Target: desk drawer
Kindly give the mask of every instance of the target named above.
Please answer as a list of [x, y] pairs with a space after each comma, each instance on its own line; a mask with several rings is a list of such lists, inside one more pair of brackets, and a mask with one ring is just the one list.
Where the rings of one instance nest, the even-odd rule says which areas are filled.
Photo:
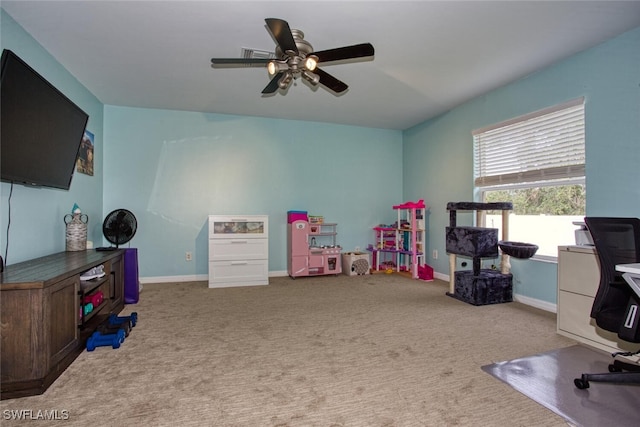
[[594, 252], [563, 250], [558, 251], [558, 285], [560, 291], [568, 291], [591, 297], [595, 297], [599, 285], [600, 275], [599, 263]]
[[625, 342], [618, 338], [617, 334], [601, 329], [595, 325], [595, 320], [591, 319], [590, 315], [593, 299], [583, 295], [564, 291], [560, 291], [558, 297], [558, 306], [563, 308], [558, 311], [557, 324], [558, 333], [572, 338], [578, 341], [610, 352], [623, 350], [627, 351], [638, 350], [635, 344]]

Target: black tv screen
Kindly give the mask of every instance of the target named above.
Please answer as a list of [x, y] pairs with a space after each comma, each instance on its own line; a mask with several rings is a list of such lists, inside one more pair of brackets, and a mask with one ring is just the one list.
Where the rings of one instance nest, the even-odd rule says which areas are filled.
[[3, 181], [35, 186], [51, 187], [68, 190], [72, 179], [78, 153], [88, 119], [88, 115], [14, 53], [5, 49], [2, 54], [0, 79], [1, 83], [0, 128], [0, 177]]

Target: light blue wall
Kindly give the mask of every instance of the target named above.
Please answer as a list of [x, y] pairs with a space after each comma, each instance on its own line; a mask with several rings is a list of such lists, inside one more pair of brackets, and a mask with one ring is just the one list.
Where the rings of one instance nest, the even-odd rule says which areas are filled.
[[[76, 202], [89, 216], [89, 239], [103, 245], [101, 227], [103, 216], [114, 208], [127, 207], [138, 216], [139, 230], [130, 246], [138, 247], [142, 277], [206, 275], [207, 271], [206, 215], [211, 214], [268, 214], [270, 219], [270, 271], [286, 270], [286, 210], [307, 210], [339, 223], [339, 241], [347, 251], [372, 242], [371, 226], [394, 221], [393, 204], [424, 198], [430, 209], [428, 213], [427, 261], [440, 274], [448, 274], [448, 262], [444, 247], [444, 229], [448, 222], [446, 202], [473, 200], [471, 130], [581, 96], [586, 97], [587, 215], [640, 215], [640, 65], [640, 29], [636, 29], [521, 80], [477, 98], [449, 112], [403, 132], [308, 122], [104, 106], [2, 10], [1, 47], [12, 49], [91, 115], [88, 129], [95, 134], [95, 176], [75, 174], [70, 191], [15, 187], [11, 201], [9, 264], [64, 250], [64, 216]], [[512, 260], [517, 293], [555, 304], [557, 265], [543, 262]], [[9, 185], [1, 184], [0, 241], [4, 250], [8, 213]], [[194, 253], [193, 262], [183, 260], [186, 250]], [[432, 248], [439, 250], [439, 260], [431, 259]]]
[[[445, 254], [445, 227], [450, 223], [445, 204], [450, 201], [473, 201], [473, 146], [471, 132], [476, 129], [581, 96], [585, 96], [586, 149], [587, 215], [640, 216], [640, 28], [572, 57], [518, 81], [479, 97], [438, 117], [405, 131], [403, 135], [404, 142], [403, 181], [405, 198], [410, 199], [423, 193], [431, 208], [429, 218], [430, 227], [429, 256], [434, 248], [441, 254]], [[511, 260], [515, 284], [514, 291], [518, 294], [555, 303], [557, 288], [557, 264], [534, 261]], [[448, 257], [441, 255], [437, 261], [428, 256], [427, 262], [440, 272], [448, 275]]]
[[3, 182], [0, 186], [0, 250], [4, 258], [7, 239], [6, 235], [7, 225], [10, 219], [10, 227], [7, 263], [11, 264], [65, 250], [65, 225], [62, 217], [71, 212], [74, 202], [78, 204], [84, 213], [89, 216], [88, 232], [90, 240], [100, 240], [102, 235], [101, 229], [102, 219], [102, 163], [103, 105], [4, 11], [1, 9], [0, 36], [0, 44], [3, 49], [9, 49], [13, 51], [80, 107], [90, 115], [88, 130], [95, 134], [95, 146], [96, 160], [94, 164], [94, 177], [75, 172], [69, 192], [56, 189], [34, 188], [18, 185], [14, 186], [10, 202], [11, 214], [9, 219], [9, 199], [11, 185]]
[[[208, 214], [265, 214], [269, 216], [269, 271], [286, 272], [286, 211], [291, 210], [306, 210], [312, 215], [323, 215], [328, 222], [338, 222], [338, 242], [347, 250], [366, 246], [373, 238], [372, 227], [393, 218], [392, 205], [402, 201], [402, 132], [339, 125], [212, 114], [105, 106], [105, 140], [109, 142], [105, 157], [104, 212], [117, 208], [127, 208], [137, 216], [139, 229], [131, 245], [138, 248], [141, 277], [204, 275], [208, 274], [207, 218]], [[193, 253], [194, 261], [184, 261], [187, 250]]]

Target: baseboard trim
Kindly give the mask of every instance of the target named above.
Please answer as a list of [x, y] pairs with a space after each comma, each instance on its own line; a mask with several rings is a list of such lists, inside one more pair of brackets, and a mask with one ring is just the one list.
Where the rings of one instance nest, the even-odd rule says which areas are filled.
[[139, 279], [140, 284], [156, 283], [182, 282], [203, 281], [208, 281], [208, 275], [204, 274], [199, 275], [191, 275], [169, 276], [163, 276], [141, 277]]
[[[169, 276], [160, 276], [140, 277], [139, 280], [140, 284], [155, 283], [185, 282], [202, 281], [208, 281], [208, 274], [200, 274], [198, 275], [191, 275]], [[283, 277], [288, 275], [287, 271], [269, 271], [269, 277]]]
[[[513, 294], [513, 300], [548, 312], [557, 313], [557, 306], [556, 304], [545, 301], [518, 294]], [[434, 272], [434, 278], [442, 280], [448, 283], [450, 279], [450, 275]]]
[[283, 271], [270, 271], [268, 275], [270, 276], [268, 277], [283, 277], [288, 276], [288, 272], [285, 270]]
[[434, 278], [437, 279], [447, 282], [449, 282], [450, 278], [450, 276], [442, 273], [434, 272]]
[[548, 312], [557, 313], [557, 306], [556, 304], [541, 300], [522, 295], [518, 294], [514, 294], [514, 301], [540, 309]]

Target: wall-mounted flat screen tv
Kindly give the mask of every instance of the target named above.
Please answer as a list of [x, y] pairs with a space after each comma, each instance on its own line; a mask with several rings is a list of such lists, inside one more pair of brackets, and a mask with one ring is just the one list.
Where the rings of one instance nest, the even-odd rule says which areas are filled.
[[88, 119], [88, 115], [14, 53], [5, 49], [2, 53], [1, 61], [0, 88], [0, 177], [2, 181], [17, 183], [32, 186], [42, 186], [69, 190], [80, 146]]

